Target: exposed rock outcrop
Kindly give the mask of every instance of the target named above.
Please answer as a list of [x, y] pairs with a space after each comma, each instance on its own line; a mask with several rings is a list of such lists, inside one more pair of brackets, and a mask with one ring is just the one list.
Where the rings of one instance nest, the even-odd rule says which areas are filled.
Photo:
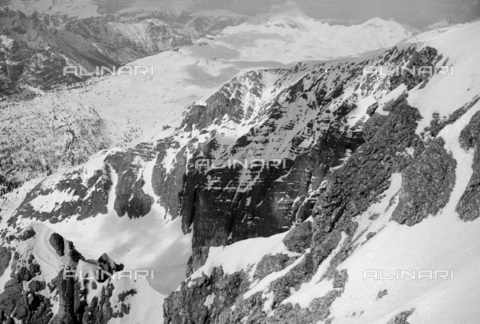
[[460, 140], [461, 145], [465, 150], [474, 149], [473, 174], [469, 182], [466, 190], [463, 194], [456, 208], [461, 218], [465, 221], [472, 221], [476, 219], [480, 216], [480, 140], [480, 112], [477, 112], [472, 118], [469, 124], [465, 127], [461, 133]]
[[[50, 231], [43, 225], [38, 224], [24, 230], [8, 243], [8, 247], [0, 246], [0, 276], [8, 275], [5, 271], [7, 266], [11, 264], [10, 278], [2, 289], [0, 295], [0, 321], [20, 321], [26, 324], [46, 324], [50, 323], [61, 324], [106, 324], [110, 319], [122, 317], [130, 313], [130, 303], [129, 297], [134, 296], [138, 291], [134, 288], [123, 291], [114, 288], [118, 285], [125, 285], [125, 281], [118, 280], [112, 281], [110, 276], [123, 269], [123, 265], [118, 265], [105, 254], [100, 257], [98, 263], [86, 260], [76, 249], [72, 242], [66, 240], [60, 235]], [[109, 272], [103, 280], [99, 280], [95, 272]], [[37, 255], [40, 254], [41, 262], [37, 262]], [[10, 260], [13, 250], [15, 256]], [[49, 252], [53, 246], [54, 253]], [[87, 274], [85, 269], [91, 269]], [[119, 295], [114, 297], [114, 292]], [[98, 292], [98, 286], [102, 286]]]
[[312, 226], [311, 222], [303, 222], [297, 226], [287, 234], [283, 240], [283, 242], [287, 247], [291, 251], [300, 253], [305, 252], [306, 249], [310, 247], [312, 235]]

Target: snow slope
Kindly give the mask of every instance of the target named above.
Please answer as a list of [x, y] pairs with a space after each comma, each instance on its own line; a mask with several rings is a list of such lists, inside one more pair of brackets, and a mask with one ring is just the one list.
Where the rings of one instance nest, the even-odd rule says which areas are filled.
[[[456, 122], [445, 128], [439, 135], [446, 140], [448, 148], [452, 153], [458, 164], [456, 169], [457, 181], [449, 202], [440, 213], [413, 227], [408, 227], [390, 222], [369, 242], [355, 251], [351, 257], [337, 268], [348, 270], [349, 277], [344, 296], [332, 304], [332, 316], [343, 319], [341, 323], [384, 323], [402, 311], [413, 308], [416, 310], [409, 319], [412, 323], [477, 323], [480, 319], [480, 309], [476, 306], [480, 300], [480, 258], [480, 244], [477, 239], [480, 228], [480, 219], [467, 223], [460, 220], [455, 208], [466, 188], [472, 174], [473, 152], [467, 152], [459, 146], [458, 138], [462, 129], [469, 121], [475, 112], [480, 111], [478, 104]], [[370, 270], [381, 270], [383, 277], [387, 278], [402, 270], [412, 273], [424, 270], [447, 271], [449, 276], [429, 279], [428, 277], [422, 279], [417, 276], [413, 279], [407, 276], [396, 279], [375, 280], [365, 276]], [[387, 289], [388, 295], [375, 303], [378, 292]], [[353, 312], [359, 313], [364, 312], [361, 316], [352, 316]]]
[[480, 53], [480, 43], [472, 40], [480, 34], [480, 24], [477, 23], [458, 25], [450, 27], [437, 29], [418, 35], [408, 42], [417, 42], [422, 44], [422, 46], [431, 46], [438, 49], [448, 58], [447, 66], [450, 67], [449, 74], [454, 74], [448, 76], [436, 75], [424, 89], [417, 89], [411, 92], [408, 101], [414, 106], [418, 108], [424, 118], [419, 125], [417, 131], [420, 132], [429, 124], [433, 113], [439, 113], [441, 118], [447, 117], [466, 104], [473, 101], [479, 95], [480, 87], [478, 80], [480, 77], [480, 67], [473, 53]]
[[[188, 259], [191, 253], [191, 235], [184, 235], [181, 229], [179, 218], [173, 220], [166, 213], [162, 206], [155, 204], [145, 217], [131, 218], [127, 216], [119, 217], [115, 209], [116, 191], [110, 190], [108, 200], [107, 211], [90, 218], [78, 219], [79, 215], [73, 214], [65, 214], [61, 222], [47, 220], [43, 222], [50, 228], [75, 244], [85, 257], [95, 259], [105, 252], [118, 263], [123, 263], [128, 270], [148, 270], [154, 271], [153, 278], [149, 278], [150, 282], [154, 288], [164, 294], [174, 290], [181, 280], [185, 278], [184, 270]], [[51, 213], [60, 207], [62, 203], [88, 198], [93, 190], [85, 197], [76, 196], [73, 190], [60, 191], [54, 186], [64, 179], [69, 179], [71, 174], [79, 172], [81, 181], [86, 185], [90, 178], [102, 167], [104, 158], [113, 151], [98, 152], [86, 163], [77, 167], [60, 171], [48, 177], [40, 184], [41, 188], [54, 190], [45, 195], [38, 196], [29, 203], [34, 209], [42, 212]], [[7, 223], [12, 210], [18, 207], [18, 201], [24, 198], [28, 189], [38, 183], [33, 181], [26, 184], [26, 186], [6, 195], [4, 199], [6, 208], [1, 213], [8, 217], [2, 218], [1, 229], [8, 229]], [[139, 177], [152, 178], [152, 170], [154, 163], [137, 159], [140, 166]], [[118, 176], [115, 171], [111, 169], [112, 188], [119, 186]], [[150, 180], [143, 189], [152, 197], [159, 199], [153, 191]], [[20, 218], [17, 223], [21, 229], [29, 225], [32, 220]]]

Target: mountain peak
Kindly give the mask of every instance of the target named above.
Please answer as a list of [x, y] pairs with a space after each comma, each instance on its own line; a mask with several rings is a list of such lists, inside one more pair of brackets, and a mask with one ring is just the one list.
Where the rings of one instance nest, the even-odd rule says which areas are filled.
[[373, 26], [377, 27], [382, 28], [388, 25], [394, 24], [397, 25], [401, 25], [392, 19], [388, 20], [383, 19], [379, 17], [375, 17], [373, 18], [368, 20], [363, 23], [362, 25], [367, 26]]

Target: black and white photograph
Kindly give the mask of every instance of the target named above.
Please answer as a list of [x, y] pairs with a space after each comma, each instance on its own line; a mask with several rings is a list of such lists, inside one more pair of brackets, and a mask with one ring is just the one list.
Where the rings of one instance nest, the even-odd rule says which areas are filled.
[[0, 0], [0, 324], [480, 324], [480, 0]]

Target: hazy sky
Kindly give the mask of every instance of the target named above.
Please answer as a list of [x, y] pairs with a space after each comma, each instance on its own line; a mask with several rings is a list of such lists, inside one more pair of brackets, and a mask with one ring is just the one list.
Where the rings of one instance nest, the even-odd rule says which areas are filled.
[[[390, 19], [422, 29], [426, 26], [439, 21], [445, 20], [449, 23], [457, 23], [471, 21], [480, 18], [480, 0], [287, 0], [296, 2], [303, 12], [314, 18], [321, 19], [337, 19], [358, 22], [362, 22], [375, 17], [380, 17], [384, 19]], [[50, 0], [55, 1], [90, 1], [111, 12], [130, 6], [148, 8], [167, 8], [183, 11], [194, 12], [202, 10], [223, 9], [228, 9], [237, 13], [249, 15], [269, 12], [272, 7], [284, 4], [285, 0]], [[0, 2], [11, 1], [22, 1], [26, 3], [40, 0], [0, 0]]]
[[[386, 19], [391, 18], [399, 22], [409, 24], [421, 28], [438, 21], [446, 20], [450, 23], [454, 23], [470, 21], [480, 18], [480, 0], [295, 0], [301, 9], [311, 17], [320, 19], [329, 18], [359, 21], [364, 21], [374, 17], [380, 17]], [[285, 0], [188, 0], [184, 3], [192, 10], [220, 8], [229, 9], [238, 13], [251, 15], [260, 12], [268, 12], [272, 6], [282, 4]]]

